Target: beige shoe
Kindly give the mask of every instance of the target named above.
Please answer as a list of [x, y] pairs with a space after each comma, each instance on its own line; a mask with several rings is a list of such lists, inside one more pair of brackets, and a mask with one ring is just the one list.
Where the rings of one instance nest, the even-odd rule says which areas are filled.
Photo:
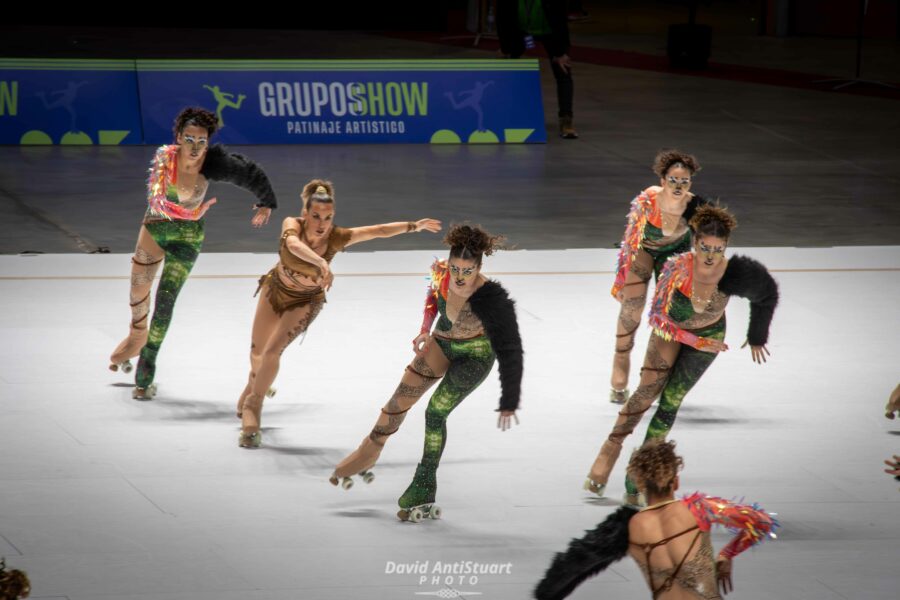
[[559, 118], [559, 135], [564, 139], [578, 139], [578, 134], [574, 128], [573, 123], [573, 116], [564, 116]]
[[622, 405], [626, 403], [630, 397], [630, 393], [627, 388], [619, 390], [611, 387], [610, 392], [609, 399], [611, 403]]
[[238, 445], [242, 448], [259, 448], [261, 445], [261, 433], [259, 431], [251, 433], [247, 433], [241, 432]]

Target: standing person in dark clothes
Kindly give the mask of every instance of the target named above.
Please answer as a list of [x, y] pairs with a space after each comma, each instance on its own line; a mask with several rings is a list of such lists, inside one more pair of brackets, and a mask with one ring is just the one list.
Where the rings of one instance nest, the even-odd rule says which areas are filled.
[[573, 84], [571, 60], [568, 54], [570, 46], [567, 15], [567, 0], [497, 0], [497, 26], [501, 47], [501, 52], [505, 57], [520, 58], [527, 49], [534, 47], [536, 41], [540, 41], [548, 55], [557, 86], [559, 129], [560, 136], [565, 139], [577, 139], [578, 135], [573, 125]]

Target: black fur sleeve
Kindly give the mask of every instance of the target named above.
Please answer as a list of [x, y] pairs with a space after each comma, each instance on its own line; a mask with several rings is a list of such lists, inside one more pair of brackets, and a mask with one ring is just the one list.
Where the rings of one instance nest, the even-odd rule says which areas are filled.
[[744, 256], [736, 255], [730, 258], [725, 272], [718, 285], [719, 290], [726, 294], [747, 298], [751, 302], [750, 319], [747, 338], [750, 345], [759, 346], [767, 343], [770, 325], [779, 297], [779, 293], [777, 284], [768, 271], [762, 264], [755, 260]]
[[258, 199], [257, 207], [277, 208], [277, 201], [268, 177], [258, 164], [242, 155], [235, 153], [229, 153], [220, 143], [210, 147], [205, 158], [201, 173], [210, 180], [227, 182], [249, 191]]
[[623, 506], [609, 516], [595, 528], [586, 532], [585, 536], [579, 539], [573, 539], [564, 553], [557, 553], [541, 581], [534, 590], [534, 597], [540, 600], [561, 600], [573, 592], [578, 585], [624, 557], [628, 551], [629, 535], [628, 525], [631, 519], [638, 511], [634, 508]]
[[709, 203], [707, 199], [699, 195], [695, 194], [687, 204], [683, 216], [684, 220], [689, 223], [691, 219], [694, 215], [697, 209]]
[[488, 281], [470, 297], [469, 303], [474, 314], [481, 320], [494, 351], [498, 357], [501, 386], [500, 410], [516, 410], [519, 406], [523, 365], [523, 350], [516, 317], [514, 301], [510, 298], [506, 290], [497, 282]]

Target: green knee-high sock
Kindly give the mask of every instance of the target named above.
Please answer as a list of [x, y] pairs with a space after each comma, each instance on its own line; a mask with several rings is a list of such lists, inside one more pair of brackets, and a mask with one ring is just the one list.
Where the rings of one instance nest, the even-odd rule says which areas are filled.
[[486, 337], [477, 339], [454, 342], [439, 341], [443, 352], [451, 362], [447, 372], [429, 402], [425, 417], [425, 439], [422, 459], [417, 468], [413, 481], [397, 502], [404, 509], [414, 506], [434, 502], [436, 494], [436, 473], [446, 442], [447, 435], [446, 420], [450, 413], [475, 389], [481, 384], [490, 372], [496, 358]]
[[136, 374], [136, 385], [145, 389], [154, 381], [157, 355], [170, 325], [176, 300], [195, 263], [204, 239], [203, 221], [166, 221], [149, 223], [145, 225], [157, 243], [165, 252], [165, 260], [160, 281], [158, 286], [153, 314], [148, 331], [148, 340], [141, 352]]
[[[644, 442], [657, 438], [665, 438], [674, 424], [675, 418], [684, 398], [699, 380], [703, 374], [719, 354], [700, 351], [686, 345], [682, 345], [668, 380], [660, 395], [659, 405], [649, 425]], [[709, 337], [722, 341], [725, 336], [724, 319], [696, 334], [702, 337]], [[636, 486], [630, 479], [626, 478], [626, 491], [633, 495], [638, 493]]]

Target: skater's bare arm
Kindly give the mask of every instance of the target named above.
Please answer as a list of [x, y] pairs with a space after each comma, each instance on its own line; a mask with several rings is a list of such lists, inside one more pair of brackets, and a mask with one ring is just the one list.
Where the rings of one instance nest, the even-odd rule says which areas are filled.
[[299, 230], [301, 226], [294, 217], [289, 217], [283, 220], [282, 229], [282, 235], [285, 245], [292, 254], [305, 261], [318, 267], [324, 272], [328, 269], [328, 263], [299, 238]]
[[428, 231], [434, 233], [440, 231], [441, 227], [441, 222], [435, 219], [425, 218], [417, 221], [403, 222], [398, 222], [352, 228], [349, 229], [350, 233], [350, 238], [346, 245], [348, 246], [378, 238], [387, 238], [406, 233], [410, 233], [424, 231]]

